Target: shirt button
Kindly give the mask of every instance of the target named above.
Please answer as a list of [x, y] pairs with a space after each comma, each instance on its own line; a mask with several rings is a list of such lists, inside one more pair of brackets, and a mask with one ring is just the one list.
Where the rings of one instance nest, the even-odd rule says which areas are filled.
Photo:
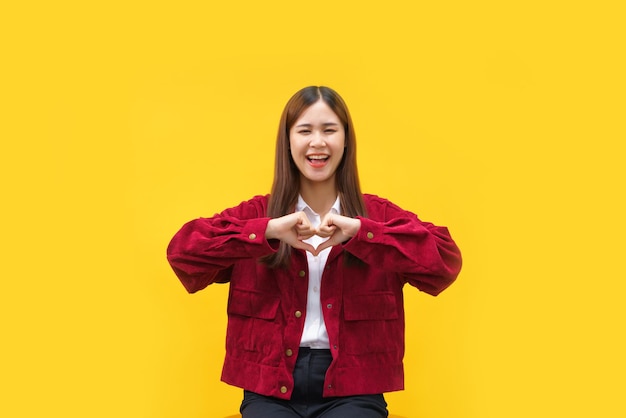
[[299, 271], [298, 275], [300, 276], [298, 277], [303, 277], [307, 274], [306, 273], [304, 270], [300, 270], [302, 271]]
[[287, 392], [287, 387], [285, 386], [281, 386], [280, 391], [283, 395], [284, 394]]
[[249, 239], [252, 240], [256, 239], [256, 234], [252, 233], [249, 235]]
[[295, 313], [295, 317], [298, 318], [300, 318], [302, 316], [302, 312], [300, 311], [296, 311]]
[[367, 238], [370, 239], [371, 239], [375, 236], [374, 235], [372, 232], [368, 232], [367, 234]]
[[332, 304], [327, 304], [327, 308], [330, 309], [332, 309]]
[[289, 357], [291, 357], [293, 355], [293, 351], [291, 349], [287, 349], [285, 352], [285, 354]]

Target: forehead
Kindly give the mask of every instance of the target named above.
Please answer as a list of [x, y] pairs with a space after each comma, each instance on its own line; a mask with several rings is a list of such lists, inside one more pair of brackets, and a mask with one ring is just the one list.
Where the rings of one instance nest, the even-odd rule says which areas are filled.
[[294, 125], [307, 124], [325, 124], [332, 123], [341, 124], [340, 120], [336, 113], [322, 100], [320, 99], [304, 110], [304, 111], [296, 121]]

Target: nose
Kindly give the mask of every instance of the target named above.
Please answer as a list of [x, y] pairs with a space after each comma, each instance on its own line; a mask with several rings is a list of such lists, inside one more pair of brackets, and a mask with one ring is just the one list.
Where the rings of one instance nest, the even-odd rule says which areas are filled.
[[312, 147], [322, 147], [326, 146], [326, 145], [323, 134], [320, 132], [316, 132], [311, 136], [311, 140], [309, 144]]

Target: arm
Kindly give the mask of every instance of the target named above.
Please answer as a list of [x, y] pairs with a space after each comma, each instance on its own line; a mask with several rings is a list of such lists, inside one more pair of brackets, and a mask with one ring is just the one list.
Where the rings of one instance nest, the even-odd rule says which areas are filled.
[[446, 228], [423, 222], [413, 213], [406, 211], [383, 199], [375, 198], [368, 209], [370, 218], [357, 217], [361, 222], [361, 226], [357, 233], [343, 245], [344, 249], [366, 263], [385, 270], [399, 273], [408, 283], [429, 294], [437, 295], [451, 284], [459, 274], [462, 262], [460, 251]]
[[266, 203], [267, 199], [263, 197], [255, 197], [249, 201], [227, 210], [210, 218], [200, 218], [187, 223], [174, 236], [167, 249], [167, 258], [175, 273], [187, 290], [191, 293], [198, 291], [215, 282], [224, 282], [229, 280], [230, 271], [235, 262], [246, 259], [254, 259], [276, 252], [278, 241], [268, 241], [265, 237], [265, 233], [269, 219], [265, 215]]

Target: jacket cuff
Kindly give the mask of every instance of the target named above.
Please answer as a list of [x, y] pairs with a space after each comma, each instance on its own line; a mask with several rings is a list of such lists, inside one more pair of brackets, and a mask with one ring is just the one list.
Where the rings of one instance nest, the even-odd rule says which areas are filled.
[[375, 250], [376, 246], [369, 245], [373, 243], [377, 244], [384, 241], [383, 231], [384, 227], [381, 223], [369, 219], [358, 216], [357, 217], [361, 222], [361, 227], [356, 235], [354, 236], [343, 245], [343, 248], [357, 257], [361, 259], [367, 258], [368, 254]]
[[265, 238], [265, 232], [270, 218], [255, 218], [247, 221], [241, 232], [241, 239], [248, 244], [245, 247], [248, 255], [253, 258], [257, 258], [277, 252], [278, 246], [273, 244]]

